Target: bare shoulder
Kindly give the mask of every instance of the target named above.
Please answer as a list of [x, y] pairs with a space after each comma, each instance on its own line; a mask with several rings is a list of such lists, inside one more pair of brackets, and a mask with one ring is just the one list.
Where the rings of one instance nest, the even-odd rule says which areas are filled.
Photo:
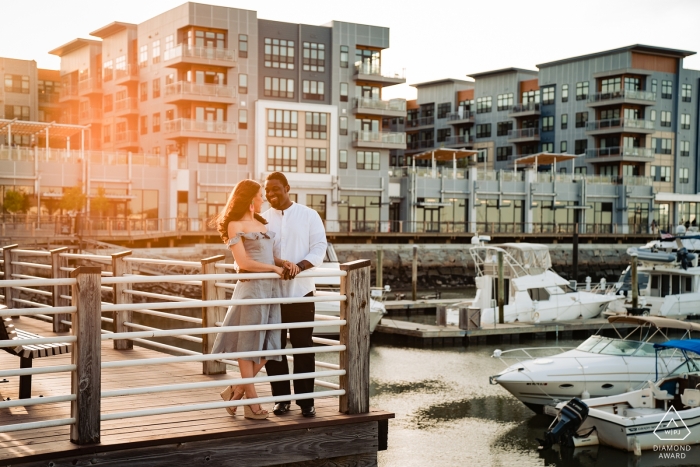
[[238, 221], [230, 221], [227, 228], [229, 236], [230, 239], [238, 233], [245, 232], [245, 230], [243, 230], [243, 222], [236, 220]]

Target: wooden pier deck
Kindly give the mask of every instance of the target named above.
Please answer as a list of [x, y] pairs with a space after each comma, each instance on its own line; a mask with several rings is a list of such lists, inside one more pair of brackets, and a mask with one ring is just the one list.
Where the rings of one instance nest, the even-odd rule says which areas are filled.
[[430, 309], [434, 310], [437, 306], [442, 305], [450, 307], [463, 302], [472, 300], [473, 299], [461, 298], [454, 299], [420, 299], [415, 301], [403, 299], [404, 300], [385, 300], [384, 303], [386, 310], [421, 310]]
[[[98, 464], [105, 466], [119, 466], [224, 465], [260, 466], [299, 463], [294, 465], [324, 465], [331, 461], [335, 465], [376, 465], [377, 450], [386, 449], [387, 423], [394, 414], [376, 410], [364, 414], [348, 415], [339, 412], [337, 397], [316, 399], [316, 418], [303, 418], [295, 404], [289, 414], [282, 416], [271, 415], [267, 420], [249, 420], [242, 417], [242, 406], [234, 418], [223, 409], [208, 410], [114, 420], [101, 422], [100, 444], [76, 445], [69, 440], [69, 426], [0, 433], [0, 466], [65, 466]], [[200, 362], [108, 369], [102, 370], [102, 391], [137, 387], [220, 380], [234, 377], [233, 372], [226, 375], [203, 375]], [[101, 414], [160, 407], [222, 401], [218, 395], [223, 387], [105, 398], [102, 402]], [[0, 409], [0, 425], [7, 425], [70, 417], [70, 402], [35, 406], [23, 406]], [[67, 372], [33, 375], [32, 397], [67, 395], [71, 393], [71, 374]], [[102, 341], [102, 362], [163, 357], [163, 353], [139, 347], [128, 350], [114, 350], [112, 341]], [[25, 317], [15, 321], [15, 327], [47, 337], [56, 336], [48, 323]], [[18, 400], [18, 377], [11, 377], [0, 385], [2, 399]], [[35, 359], [34, 368], [70, 364], [71, 354]], [[19, 368], [19, 359], [5, 352], [0, 352], [0, 369]], [[269, 384], [258, 384], [257, 390], [260, 397], [270, 396]]]

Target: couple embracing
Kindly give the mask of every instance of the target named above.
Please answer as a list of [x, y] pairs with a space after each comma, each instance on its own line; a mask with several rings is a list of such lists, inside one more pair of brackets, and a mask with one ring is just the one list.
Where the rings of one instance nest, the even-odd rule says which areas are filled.
[[[275, 272], [280, 279], [263, 279], [237, 282], [232, 299], [251, 299], [313, 296], [315, 289], [313, 278], [295, 278], [299, 272], [321, 264], [326, 252], [326, 236], [321, 218], [316, 211], [291, 201], [289, 194], [290, 187], [284, 174], [275, 171], [266, 178], [264, 192], [271, 208], [261, 214], [261, 208], [265, 201], [261, 185], [253, 180], [243, 180], [236, 185], [224, 208], [215, 220], [222, 239], [231, 251], [241, 273]], [[229, 307], [222, 326], [237, 326], [314, 321], [315, 307], [313, 303], [296, 303], [283, 305], [237, 305]], [[277, 350], [286, 348], [287, 330], [271, 330], [219, 333], [216, 339], [211, 353]], [[264, 365], [269, 376], [284, 375], [290, 373], [286, 355], [264, 358], [238, 358], [241, 378], [254, 378]], [[254, 384], [228, 386], [220, 395], [226, 401], [258, 398]], [[313, 347], [312, 327], [288, 329], [293, 348]], [[315, 372], [315, 354], [297, 354], [294, 359], [294, 374]], [[270, 414], [259, 404], [244, 405], [244, 417], [252, 419], [266, 419]], [[294, 393], [298, 395], [314, 392], [314, 378], [294, 379]], [[298, 398], [296, 402], [305, 418], [315, 416], [314, 399]], [[289, 381], [271, 382], [272, 396], [285, 396], [291, 394]], [[273, 409], [274, 415], [283, 415], [290, 411], [290, 402], [278, 402]], [[233, 416], [236, 412], [236, 407], [228, 407], [227, 411]]]

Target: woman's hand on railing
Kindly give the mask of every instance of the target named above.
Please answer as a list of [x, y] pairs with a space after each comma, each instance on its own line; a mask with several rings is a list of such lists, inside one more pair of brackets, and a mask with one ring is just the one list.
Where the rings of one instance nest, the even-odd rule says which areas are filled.
[[283, 279], [290, 280], [296, 277], [301, 271], [300, 267], [290, 261], [284, 261], [283, 266], [284, 270], [284, 274]]

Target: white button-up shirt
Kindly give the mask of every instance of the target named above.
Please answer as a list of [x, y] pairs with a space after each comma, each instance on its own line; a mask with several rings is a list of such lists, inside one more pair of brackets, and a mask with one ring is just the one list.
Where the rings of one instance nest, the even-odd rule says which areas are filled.
[[[326, 235], [322, 220], [315, 210], [293, 202], [291, 206], [283, 211], [270, 208], [260, 215], [268, 221], [267, 230], [274, 232], [273, 251], [275, 257], [297, 263], [306, 260], [314, 266], [318, 266], [323, 262], [327, 247]], [[281, 291], [285, 297], [302, 297], [310, 292], [315, 291], [314, 278], [297, 278], [287, 281], [281, 281]]]

